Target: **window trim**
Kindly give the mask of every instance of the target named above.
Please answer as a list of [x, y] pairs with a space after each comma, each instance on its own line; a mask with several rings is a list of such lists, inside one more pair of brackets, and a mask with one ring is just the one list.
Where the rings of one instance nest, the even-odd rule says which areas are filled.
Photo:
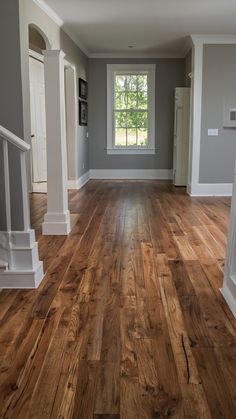
[[[136, 154], [155, 154], [155, 88], [156, 64], [107, 64], [107, 150], [106, 148], [107, 154], [116, 154], [120, 155], [129, 154], [135, 155]], [[114, 141], [114, 92], [115, 92], [114, 85], [114, 75], [120, 72], [121, 73], [141, 73], [146, 72], [148, 76], [148, 147], [119, 146], [115, 146]]]

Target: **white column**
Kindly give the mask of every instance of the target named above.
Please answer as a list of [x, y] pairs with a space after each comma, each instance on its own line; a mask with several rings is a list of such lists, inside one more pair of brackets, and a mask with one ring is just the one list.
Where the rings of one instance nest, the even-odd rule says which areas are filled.
[[228, 238], [226, 256], [225, 264], [224, 281], [221, 291], [224, 297], [235, 317], [236, 317], [236, 164], [235, 166], [233, 191], [231, 207], [230, 218], [228, 233]]
[[191, 124], [190, 143], [189, 154], [190, 158], [189, 163], [189, 181], [187, 190], [190, 195], [200, 194], [199, 191], [199, 178], [200, 156], [201, 132], [202, 106], [202, 88], [203, 66], [203, 42], [193, 38], [194, 45], [193, 50], [193, 64], [194, 66], [193, 71], [191, 99]]
[[45, 216], [43, 226], [43, 235], [67, 235], [70, 231], [70, 214], [68, 210], [67, 175], [67, 161], [66, 138], [65, 111], [65, 97], [64, 74], [64, 58], [65, 54], [60, 50], [48, 50], [44, 52], [45, 81], [46, 117], [47, 143], [47, 212]]

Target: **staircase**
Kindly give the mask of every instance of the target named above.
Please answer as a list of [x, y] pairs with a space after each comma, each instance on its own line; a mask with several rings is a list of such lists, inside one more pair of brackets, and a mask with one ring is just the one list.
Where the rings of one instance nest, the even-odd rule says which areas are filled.
[[0, 203], [0, 289], [9, 288], [36, 288], [43, 279], [43, 266], [38, 257], [38, 245], [35, 239], [35, 232], [30, 228], [29, 205], [26, 170], [26, 162], [25, 155], [30, 150], [30, 146], [24, 141], [0, 125], [0, 194], [1, 198]]

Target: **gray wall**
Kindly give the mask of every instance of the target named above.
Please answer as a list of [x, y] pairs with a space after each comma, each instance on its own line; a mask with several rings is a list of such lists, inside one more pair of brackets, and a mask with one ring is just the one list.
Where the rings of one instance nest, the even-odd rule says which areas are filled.
[[[77, 97], [79, 97], [78, 88], [78, 78], [80, 77], [87, 80], [88, 68], [88, 58], [77, 46], [65, 32], [62, 29], [60, 32], [60, 42], [61, 48], [66, 54], [66, 58], [69, 62], [74, 64], [76, 68], [77, 78]], [[88, 140], [86, 136], [88, 127], [80, 126], [78, 124], [78, 177], [89, 170], [89, 144]]]
[[[236, 107], [236, 85], [235, 81], [236, 71], [236, 45], [205, 45], [203, 56], [203, 81], [202, 114], [201, 144], [200, 157], [200, 174], [199, 179], [200, 183], [231, 183], [233, 180], [234, 168], [234, 164], [236, 156], [236, 129], [226, 129], [223, 127], [224, 111], [224, 106], [232, 106]], [[207, 132], [208, 128], [219, 128], [219, 137], [208, 137]]]
[[[1, 54], [0, 77], [0, 124], [11, 131], [18, 136], [23, 137], [24, 133], [23, 100], [21, 68], [20, 43], [19, 5], [17, 0], [9, 0], [0, 4], [0, 46]], [[14, 193], [11, 198], [12, 210], [11, 216], [12, 218], [12, 229], [22, 229], [23, 225], [20, 221], [20, 216], [23, 212], [23, 207], [20, 198], [21, 185], [20, 170], [18, 155], [19, 152], [11, 146], [9, 146], [9, 155], [10, 167], [15, 169], [10, 172], [11, 182], [14, 189]], [[6, 224], [4, 194], [4, 188], [3, 181], [0, 181], [1, 208], [0, 211], [0, 229], [4, 230]], [[1, 180], [3, 180], [2, 174], [3, 166], [3, 162], [1, 157]], [[16, 215], [14, 209], [17, 204], [18, 212]], [[1, 146], [0, 151], [2, 155], [2, 143], [0, 139]]]
[[[185, 87], [185, 59], [179, 59], [113, 59], [89, 59], [89, 70], [88, 74], [89, 86], [89, 123], [90, 169], [172, 169], [173, 140], [174, 100], [174, 87]], [[113, 64], [115, 63], [152, 63], [156, 64], [156, 146], [157, 150], [155, 155], [131, 155], [127, 156], [123, 155], [107, 155], [105, 150], [106, 146], [107, 117], [106, 104], [106, 64]]]

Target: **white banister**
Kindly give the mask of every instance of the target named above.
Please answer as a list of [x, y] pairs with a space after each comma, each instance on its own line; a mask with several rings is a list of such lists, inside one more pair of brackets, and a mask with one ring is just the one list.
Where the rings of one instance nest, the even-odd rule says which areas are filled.
[[25, 153], [31, 148], [28, 144], [5, 128], [0, 125], [0, 135], [2, 155], [0, 155], [0, 159], [2, 163], [0, 181], [0, 190], [4, 199], [1, 204], [1, 210], [2, 212], [0, 230], [0, 288], [36, 288], [43, 278], [43, 266], [38, 257], [38, 245], [35, 239], [35, 235], [34, 230], [30, 229], [29, 205]]
[[235, 166], [234, 177], [233, 192], [231, 206], [229, 225], [228, 232], [228, 237], [226, 255], [225, 263], [224, 280], [223, 286], [221, 292], [234, 315], [236, 318], [236, 164]]
[[29, 144], [28, 144], [17, 136], [2, 126], [0, 124], [0, 137], [8, 141], [18, 148], [24, 152], [29, 151], [31, 147], [30, 146]]

